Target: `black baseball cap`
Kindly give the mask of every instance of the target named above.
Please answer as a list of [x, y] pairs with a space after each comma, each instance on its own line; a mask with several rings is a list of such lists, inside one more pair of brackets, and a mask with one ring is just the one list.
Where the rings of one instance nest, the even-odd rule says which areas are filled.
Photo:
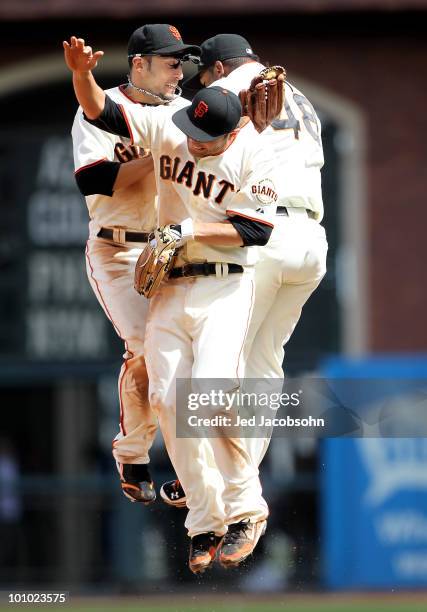
[[128, 57], [140, 55], [150, 55], [179, 56], [188, 54], [199, 56], [201, 51], [199, 46], [193, 45], [184, 45], [181, 35], [176, 27], [168, 24], [149, 24], [141, 27], [134, 31], [129, 40], [128, 45]]
[[224, 61], [228, 59], [235, 58], [246, 57], [256, 61], [260, 58], [254, 53], [250, 44], [244, 37], [236, 34], [219, 34], [204, 41], [200, 47], [201, 51], [200, 58], [200, 62], [198, 66], [198, 73], [184, 81], [184, 85], [190, 89], [198, 89], [200, 85], [199, 73], [206, 68], [214, 65], [216, 61]]
[[213, 87], [205, 88], [197, 93], [192, 102], [191, 106], [179, 110], [172, 116], [172, 120], [177, 127], [187, 136], [195, 140], [203, 142], [208, 142], [229, 133], [237, 127], [242, 113], [242, 108], [239, 98], [232, 92], [221, 87]]

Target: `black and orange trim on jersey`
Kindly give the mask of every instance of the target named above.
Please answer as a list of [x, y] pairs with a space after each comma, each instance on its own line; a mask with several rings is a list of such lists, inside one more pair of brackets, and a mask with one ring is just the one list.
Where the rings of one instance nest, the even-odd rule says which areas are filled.
[[118, 107], [122, 115], [127, 127], [128, 133], [128, 137], [131, 141], [130, 144], [134, 144], [134, 139], [132, 131], [129, 120], [126, 113], [125, 109], [123, 105], [119, 104]]
[[132, 103], [134, 104], [138, 104], [140, 103], [134, 100], [127, 94], [126, 89], [127, 85], [125, 84], [123, 84], [118, 87], [118, 88], [121, 94], [128, 100]]
[[228, 220], [233, 226], [242, 238], [243, 246], [264, 246], [267, 244], [272, 232], [273, 224], [246, 216], [246, 215], [237, 214], [232, 211], [227, 211], [227, 214], [233, 213], [233, 216], [229, 216]]
[[103, 158], [90, 163], [86, 165], [82, 166], [76, 170], [74, 174], [76, 175], [80, 172], [85, 170], [98, 164], [100, 164], [106, 161], [107, 159], [108, 158], [104, 157]]
[[120, 163], [104, 158], [81, 167], [75, 171], [75, 179], [78, 187], [82, 195], [86, 196], [98, 194], [112, 197], [114, 190], [114, 186], [120, 167]]
[[274, 223], [267, 220], [264, 220], [257, 217], [252, 217], [248, 215], [244, 214], [239, 211], [234, 211], [230, 209], [227, 209], [226, 212], [227, 215], [233, 215], [240, 217], [266, 225], [272, 228], [274, 228]]
[[105, 95], [105, 103], [103, 111], [97, 119], [89, 119], [84, 113], [85, 120], [96, 127], [113, 134], [130, 139], [132, 145], [134, 142], [134, 137], [123, 105], [115, 103], [108, 95]]

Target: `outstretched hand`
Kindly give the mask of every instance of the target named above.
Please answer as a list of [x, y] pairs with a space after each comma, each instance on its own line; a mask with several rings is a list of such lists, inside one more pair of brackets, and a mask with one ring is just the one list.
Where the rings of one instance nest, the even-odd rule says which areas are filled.
[[85, 45], [84, 39], [72, 36], [69, 44], [67, 41], [63, 41], [65, 61], [69, 69], [74, 72], [88, 72], [94, 69], [97, 65], [99, 59], [104, 55], [104, 51], [97, 51], [93, 53], [92, 47]]

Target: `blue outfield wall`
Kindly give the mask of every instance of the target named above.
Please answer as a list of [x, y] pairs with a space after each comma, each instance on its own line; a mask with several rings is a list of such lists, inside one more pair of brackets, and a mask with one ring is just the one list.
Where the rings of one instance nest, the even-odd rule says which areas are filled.
[[[413, 438], [367, 438], [328, 438], [320, 441], [321, 529], [321, 540], [323, 555], [323, 583], [329, 589], [376, 589], [427, 588], [427, 439], [423, 437]], [[384, 391], [387, 396], [387, 378], [394, 387], [397, 380], [414, 378], [427, 381], [427, 356], [405, 357], [384, 357], [359, 360], [331, 359], [323, 364], [322, 375], [328, 378], [383, 379]], [[422, 391], [423, 401], [427, 396]]]

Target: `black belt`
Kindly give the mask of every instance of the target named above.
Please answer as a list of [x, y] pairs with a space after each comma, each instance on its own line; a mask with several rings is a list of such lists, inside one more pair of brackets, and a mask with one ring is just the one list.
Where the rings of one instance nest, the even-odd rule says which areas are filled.
[[[287, 207], [282, 206], [278, 206], [276, 210], [276, 215], [279, 216], [289, 216], [288, 209]], [[306, 211], [308, 217], [311, 218], [315, 218], [315, 212], [309, 209], [302, 209]]]
[[[126, 242], [147, 242], [150, 233], [129, 231], [125, 231], [124, 234]], [[97, 236], [105, 239], [114, 240], [113, 235], [114, 237], [114, 230], [106, 228], [101, 228], [99, 232], [98, 231]]]
[[[177, 278], [201, 276], [207, 276], [216, 274], [216, 263], [205, 263], [184, 264], [185, 266], [173, 268], [169, 275], [169, 278]], [[222, 264], [228, 266], [228, 273], [242, 273], [244, 270], [241, 265], [229, 263], [230, 264]]]

